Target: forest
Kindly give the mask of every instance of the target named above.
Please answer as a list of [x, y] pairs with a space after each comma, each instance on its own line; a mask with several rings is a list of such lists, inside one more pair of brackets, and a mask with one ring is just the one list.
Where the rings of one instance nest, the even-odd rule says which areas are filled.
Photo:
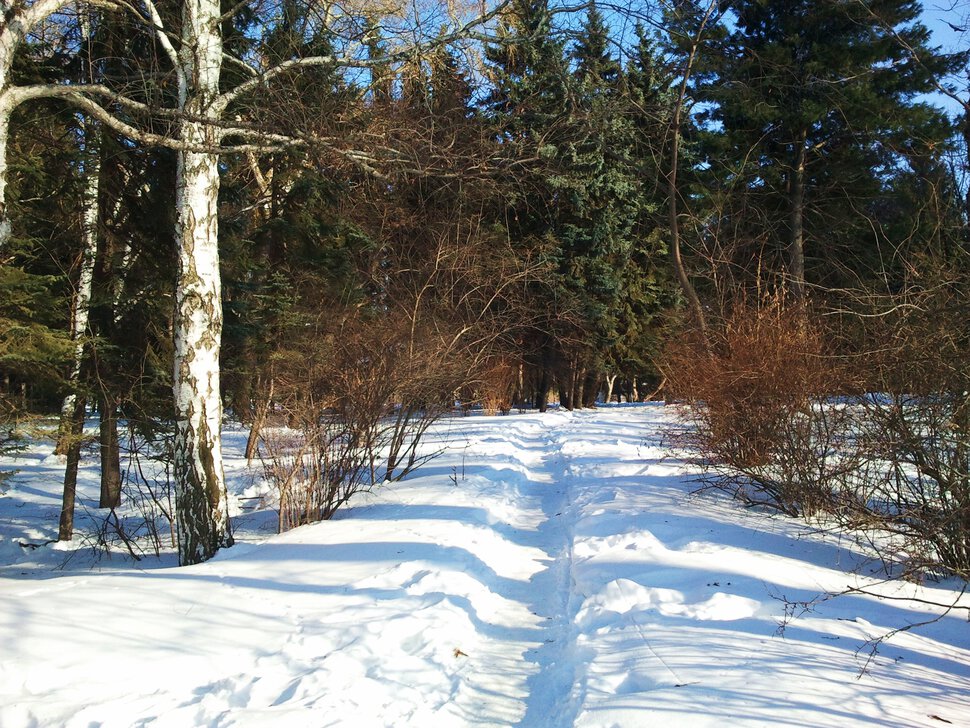
[[[121, 462], [133, 442], [147, 443], [171, 465], [171, 508], [181, 565], [205, 561], [232, 542], [220, 437], [226, 419], [248, 426], [247, 458], [259, 457], [280, 489], [280, 528], [329, 517], [359, 489], [406, 476], [424, 462], [420, 441], [434, 421], [457, 410], [578, 409], [657, 397], [688, 404], [692, 427], [684, 436], [705, 464], [708, 484], [791, 516], [830, 516], [848, 527], [892, 534], [914, 568], [970, 577], [970, 106], [967, 53], [935, 45], [915, 0], [650, 0], [630, 3], [521, 0], [473, 3], [393, 0], [3, 0], [0, 22], [0, 454], [11, 453], [53, 418], [65, 471], [58, 539], [72, 539], [78, 463], [88, 448], [84, 419], [97, 416], [102, 508], [112, 514], [122, 500]], [[954, 33], [965, 33], [967, 8], [950, 13]]]

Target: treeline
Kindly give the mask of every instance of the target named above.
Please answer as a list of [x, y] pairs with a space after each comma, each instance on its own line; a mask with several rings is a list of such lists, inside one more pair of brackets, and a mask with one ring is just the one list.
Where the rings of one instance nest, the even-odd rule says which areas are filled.
[[[69, 538], [84, 413], [94, 406], [101, 418], [102, 508], [120, 501], [119, 419], [165, 441], [173, 467], [180, 558], [192, 564], [230, 542], [219, 434], [223, 406], [251, 428], [250, 456], [265, 425], [285, 423], [304, 433], [301, 447], [317, 453], [318, 479], [342, 485], [311, 507], [324, 515], [350, 493], [345, 484], [399, 476], [415, 465], [415, 445], [433, 413], [481, 402], [489, 409], [593, 406], [602, 397], [642, 398], [668, 377], [685, 393], [683, 362], [714, 355], [740, 309], [783, 299], [802, 310], [838, 312], [841, 351], [863, 352], [863, 311], [963, 265], [967, 231], [966, 154], [959, 127], [919, 95], [937, 91], [967, 60], [935, 51], [913, 2], [751, 2], [559, 8], [543, 0], [421, 9], [366, 3], [352, 9], [321, 1], [87, 4], [26, 0], [5, 4], [0, 36], [0, 405], [11, 445], [15, 422], [30, 414], [61, 412], [60, 450], [68, 457], [60, 537]], [[278, 471], [291, 456], [279, 440], [266, 443]], [[306, 508], [292, 507], [290, 521], [306, 519]]]

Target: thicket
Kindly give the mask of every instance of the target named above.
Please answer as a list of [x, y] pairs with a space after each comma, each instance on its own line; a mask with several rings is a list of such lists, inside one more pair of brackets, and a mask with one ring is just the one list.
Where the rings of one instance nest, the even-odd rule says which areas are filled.
[[670, 347], [667, 363], [672, 391], [691, 404], [690, 427], [682, 437], [701, 459], [706, 485], [727, 490], [748, 504], [766, 507], [863, 536], [890, 568], [911, 578], [950, 573], [970, 577], [970, 383], [965, 365], [970, 355], [965, 301], [966, 279], [946, 277], [896, 295], [867, 297], [855, 311], [827, 311], [828, 316], [775, 301], [736, 305], [707, 346], [696, 342]]

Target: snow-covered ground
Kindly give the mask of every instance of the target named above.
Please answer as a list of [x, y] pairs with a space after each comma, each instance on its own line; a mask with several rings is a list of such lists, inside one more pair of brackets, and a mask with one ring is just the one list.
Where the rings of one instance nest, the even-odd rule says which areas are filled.
[[[61, 464], [40, 446], [23, 455], [0, 508], [0, 726], [417, 726], [913, 726], [970, 725], [970, 627], [958, 614], [887, 640], [862, 676], [867, 640], [940, 612], [922, 602], [854, 595], [823, 601], [782, 628], [787, 606], [856, 584], [893, 596], [948, 602], [959, 592], [959, 584], [879, 584], [879, 576], [850, 542], [812, 533], [794, 521], [743, 509], [713, 494], [694, 496], [683, 464], [666, 456], [661, 429], [675, 417], [671, 408], [649, 405], [582, 412], [460, 418], [442, 422], [434, 434], [451, 448], [404, 482], [358, 498], [337, 519], [273, 537], [269, 513], [247, 513], [236, 518], [241, 543], [203, 566], [171, 568], [171, 556], [134, 563], [115, 555], [91, 566], [87, 548], [74, 556], [50, 546], [24, 548], [17, 541], [42, 542], [56, 531]], [[258, 494], [261, 485], [238, 456], [246, 434], [235, 429], [227, 434], [229, 480], [237, 493]], [[95, 470], [82, 471], [82, 506], [96, 496]]]

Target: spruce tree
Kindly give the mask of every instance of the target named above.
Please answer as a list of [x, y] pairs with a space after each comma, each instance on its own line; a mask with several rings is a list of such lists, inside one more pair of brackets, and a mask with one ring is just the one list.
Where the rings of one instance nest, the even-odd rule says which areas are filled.
[[[562, 260], [560, 238], [561, 210], [553, 179], [563, 165], [568, 133], [570, 80], [564, 45], [553, 33], [547, 0], [514, 0], [501, 18], [497, 42], [485, 49], [492, 89], [484, 101], [484, 112], [499, 143], [499, 153], [512, 184], [506, 186], [504, 198], [498, 201], [492, 216], [505, 230], [516, 249], [541, 260], [550, 268], [560, 268]], [[574, 317], [573, 304], [557, 295], [557, 285], [536, 282], [529, 291], [533, 309], [537, 312], [532, 330], [523, 343], [523, 357], [533, 375], [530, 388], [534, 405], [543, 411], [562, 355], [557, 343], [565, 334], [562, 328]]]
[[701, 90], [700, 98], [710, 104], [709, 167], [728, 193], [719, 223], [729, 228], [748, 256], [764, 250], [775, 268], [784, 267], [788, 287], [799, 301], [806, 296], [806, 283], [837, 283], [847, 277], [832, 274], [840, 269], [847, 275], [860, 276], [871, 240], [871, 220], [867, 219], [875, 201], [888, 192], [885, 184], [903, 165], [906, 140], [941, 127], [941, 112], [915, 99], [961, 59], [936, 53], [929, 46], [929, 31], [919, 23], [920, 4], [912, 0], [880, 0], [870, 3], [846, 3], [835, 0], [743, 0], [732, 5], [736, 22], [721, 47], [715, 76]]
[[551, 182], [559, 193], [561, 255], [560, 270], [564, 294], [574, 299], [579, 317], [575, 338], [581, 344], [574, 344], [564, 353], [572, 371], [568, 374], [576, 389], [570, 398], [574, 407], [592, 403], [599, 380], [609, 355], [619, 338], [618, 319], [623, 291], [623, 279], [629, 268], [634, 244], [633, 231], [641, 213], [643, 187], [635, 166], [635, 129], [622, 82], [621, 66], [609, 51], [609, 38], [606, 25], [595, 4], [591, 5], [573, 50], [574, 71], [564, 163]]

